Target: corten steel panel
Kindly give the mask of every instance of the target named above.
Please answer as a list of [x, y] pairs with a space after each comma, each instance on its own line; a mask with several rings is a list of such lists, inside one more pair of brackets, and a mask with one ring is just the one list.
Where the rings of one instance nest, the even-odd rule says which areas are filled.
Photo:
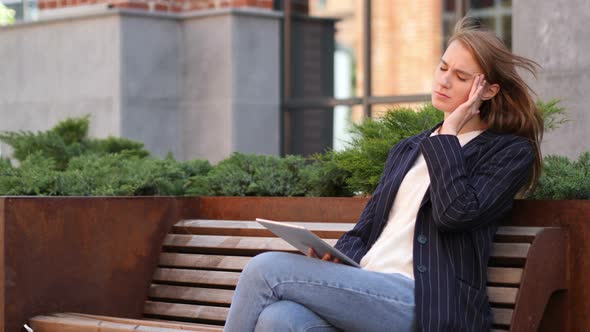
[[196, 218], [198, 209], [198, 198], [171, 198], [157, 197], [135, 198], [54, 198], [9, 197], [0, 199], [1, 214], [0, 225], [4, 254], [0, 259], [0, 272], [4, 303], [4, 307], [0, 315], [0, 331], [20, 331], [27, 320], [35, 315], [68, 311], [136, 318], [141, 317], [150, 281], [158, 259], [161, 244], [172, 224], [182, 218]]
[[335, 222], [356, 222], [368, 200], [367, 198], [328, 198], [284, 197], [201, 197], [199, 214], [201, 219], [251, 220], [259, 217], [284, 221], [312, 221]]
[[567, 231], [568, 237], [566, 250], [567, 254], [567, 283], [569, 291], [557, 293], [552, 297], [545, 312], [539, 331], [587, 331], [590, 324], [590, 290], [587, 285], [590, 281], [590, 227], [590, 200], [553, 200], [542, 201], [524, 200], [515, 202], [511, 224], [518, 226], [555, 226], [564, 227]]

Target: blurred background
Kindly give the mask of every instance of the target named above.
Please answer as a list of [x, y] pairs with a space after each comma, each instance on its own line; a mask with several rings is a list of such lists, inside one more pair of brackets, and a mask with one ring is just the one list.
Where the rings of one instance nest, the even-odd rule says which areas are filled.
[[[590, 43], [583, 28], [590, 17], [590, 6], [583, 0], [356, 0], [0, 0], [0, 131], [46, 131], [64, 118], [90, 115], [90, 135], [94, 137], [118, 136], [144, 142], [147, 149], [159, 157], [169, 153], [181, 160], [200, 158], [216, 163], [234, 152], [280, 155], [308, 155], [330, 149], [342, 150], [351, 138], [348, 129], [368, 117], [377, 118], [396, 106], [416, 106], [429, 101], [433, 74], [457, 19], [467, 14], [478, 18], [497, 33], [514, 52], [537, 61], [543, 68], [537, 79], [526, 77], [541, 101], [559, 98], [570, 120], [546, 135], [543, 145], [544, 154], [559, 154], [573, 158], [590, 149], [590, 113], [586, 111], [587, 89], [590, 84]], [[7, 145], [2, 145], [3, 154], [7, 154]]]

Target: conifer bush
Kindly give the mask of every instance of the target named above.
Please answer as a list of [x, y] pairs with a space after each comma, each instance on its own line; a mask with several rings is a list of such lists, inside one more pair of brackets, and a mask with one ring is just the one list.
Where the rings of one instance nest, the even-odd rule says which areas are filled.
[[185, 195], [185, 188], [191, 177], [208, 173], [211, 169], [210, 163], [205, 160], [177, 161], [172, 158], [159, 159], [151, 156], [142, 143], [123, 138], [110, 137], [102, 139], [88, 137], [89, 117], [64, 120], [48, 131], [35, 133], [26, 131], [2, 133], [0, 139], [12, 147], [14, 159], [21, 165], [15, 167], [9, 159], [0, 160], [0, 195], [102, 196], [178, 195]]
[[306, 192], [306, 182], [302, 171], [306, 166], [305, 158], [297, 156], [288, 156], [284, 158], [273, 156], [233, 153], [230, 157], [222, 161], [207, 174], [192, 177], [187, 187], [187, 193], [197, 195], [232, 196], [304, 196]]
[[553, 199], [557, 200], [572, 199], [590, 199], [590, 152], [586, 152], [579, 156], [578, 161], [570, 161], [567, 157], [550, 155], [544, 158], [543, 165], [543, 173], [539, 181], [538, 186], [530, 198], [537, 199]]
[[[142, 143], [123, 138], [88, 138], [89, 117], [66, 119], [49, 130], [35, 133], [27, 131], [0, 133], [0, 140], [11, 146], [16, 166], [10, 159], [0, 158], [0, 195], [112, 196], [170, 195], [263, 196], [336, 196], [369, 195], [374, 191], [380, 178], [390, 149], [400, 141], [431, 128], [443, 119], [443, 113], [428, 104], [418, 109], [400, 108], [389, 112], [379, 119], [369, 119], [353, 127], [351, 140], [344, 151], [331, 151], [309, 157], [293, 156], [283, 157], [235, 153], [215, 166], [204, 160], [177, 161], [171, 155], [162, 159], [152, 156], [144, 147]], [[544, 159], [544, 170], [537, 189], [531, 197], [539, 199], [590, 199], [590, 151], [573, 162], [564, 157], [549, 156]], [[544, 118], [546, 130], [551, 130], [568, 121], [558, 100], [538, 103]]]

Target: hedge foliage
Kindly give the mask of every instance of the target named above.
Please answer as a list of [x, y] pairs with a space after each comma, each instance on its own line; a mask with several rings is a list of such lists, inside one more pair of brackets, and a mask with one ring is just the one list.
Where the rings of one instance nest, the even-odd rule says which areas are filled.
[[334, 181], [339, 170], [331, 170], [329, 166], [322, 168], [317, 160], [295, 156], [281, 157], [235, 153], [214, 167], [206, 160], [177, 161], [171, 157], [160, 159], [153, 156], [145, 149], [142, 143], [122, 138], [92, 139], [88, 137], [89, 117], [64, 120], [48, 131], [35, 133], [27, 131], [1, 133], [0, 139], [12, 147], [13, 157], [20, 165], [14, 166], [9, 159], [0, 159], [0, 195], [94, 196], [188, 195], [249, 196], [351, 196], [350, 192], [338, 186], [343, 181]]
[[[266, 196], [351, 196], [355, 194], [370, 194], [378, 183], [390, 148], [403, 139], [418, 134], [443, 120], [443, 114], [431, 105], [426, 105], [417, 110], [402, 108], [389, 112], [383, 118], [367, 120], [352, 127], [352, 139], [344, 151], [329, 151], [306, 158], [298, 156], [279, 157], [236, 153], [213, 166], [206, 160], [177, 161], [170, 156], [163, 159], [152, 156], [141, 143], [122, 138], [97, 139], [88, 137], [89, 117], [67, 119], [46, 132], [7, 132], [0, 134], [0, 140], [12, 146], [16, 166], [7, 158], [0, 159], [0, 195], [110, 196], [169, 195]], [[578, 161], [572, 162], [565, 157], [549, 156], [544, 159], [545, 169], [533, 198], [543, 199], [590, 198], [590, 152], [581, 156]], [[545, 120], [546, 130], [550, 130], [567, 121], [564, 110], [556, 99], [546, 103], [538, 102]]]
[[374, 191], [379, 181], [390, 149], [394, 145], [404, 139], [420, 133], [434, 126], [443, 119], [443, 113], [439, 111], [429, 103], [416, 111], [408, 108], [400, 108], [389, 112], [379, 119], [369, 119], [358, 125], [354, 125], [351, 131], [353, 139], [349, 144], [348, 148], [342, 151], [328, 151], [324, 163], [326, 167], [341, 170], [346, 176], [341, 177], [344, 182], [340, 185], [357, 194], [366, 194]]
[[[359, 125], [355, 125], [352, 129], [353, 139], [346, 150], [337, 152], [333, 151], [326, 152], [330, 156], [327, 167], [338, 169], [346, 173], [342, 186], [358, 194], [370, 194], [375, 190], [383, 170], [388, 153], [391, 147], [403, 139], [420, 133], [434, 126], [443, 120], [443, 113], [436, 109], [431, 104], [427, 104], [417, 110], [406, 108], [398, 108], [387, 113], [382, 119], [368, 119]], [[549, 131], [570, 120], [567, 119], [565, 109], [559, 105], [559, 100], [554, 99], [547, 102], [539, 101], [537, 103], [545, 123], [545, 130]]]
[[548, 156], [544, 158], [543, 167], [543, 174], [539, 181], [538, 186], [531, 198], [538, 199], [554, 199], [558, 200], [569, 199], [590, 199], [590, 152], [581, 154], [577, 161], [570, 161], [567, 157], [559, 156]]
[[186, 186], [191, 177], [208, 173], [212, 168], [208, 161], [198, 160], [179, 162], [171, 158], [161, 159], [154, 158], [144, 148], [142, 143], [122, 138], [88, 139], [89, 117], [64, 120], [48, 131], [34, 133], [25, 131], [2, 133], [0, 139], [11, 146], [13, 150], [13, 157], [21, 164], [14, 167], [8, 158], [0, 161], [0, 195], [40, 195], [63, 196], [128, 196], [151, 195], [184, 195]]

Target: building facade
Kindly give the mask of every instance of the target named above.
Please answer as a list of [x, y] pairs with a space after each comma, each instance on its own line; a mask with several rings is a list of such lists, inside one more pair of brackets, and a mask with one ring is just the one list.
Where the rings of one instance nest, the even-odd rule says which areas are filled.
[[[357, 98], [365, 95], [363, 28], [363, 11], [367, 0], [292, 0], [297, 36], [292, 38], [292, 68], [285, 70], [283, 1], [271, 0], [54, 0], [6, 0], [14, 7], [22, 6], [21, 18], [31, 17], [35, 8], [39, 20], [2, 28], [0, 32], [0, 55], [6, 79], [0, 80], [0, 130], [44, 130], [68, 116], [92, 115], [92, 136], [123, 136], [144, 142], [148, 148], [159, 156], [171, 152], [180, 159], [204, 158], [215, 162], [235, 151], [270, 154], [320, 152], [329, 147], [344, 148], [349, 124], [363, 120], [363, 107], [351, 105], [293, 111], [285, 109], [284, 74], [291, 70], [294, 97], [305, 99], [318, 97]], [[543, 67], [537, 80], [527, 78], [541, 100], [561, 99], [571, 121], [546, 135], [542, 148], [545, 154], [562, 154], [573, 158], [590, 149], [587, 127], [590, 121], [585, 108], [586, 67], [590, 64], [589, 45], [581, 28], [590, 15], [583, 0], [564, 1], [454, 0], [371, 0], [371, 97], [430, 94], [433, 73], [459, 13], [469, 12], [494, 30], [517, 53], [534, 59]], [[373, 105], [374, 117], [391, 108], [392, 104]], [[335, 23], [334, 40], [327, 42], [327, 37]], [[334, 51], [332, 61], [325, 53]]]

